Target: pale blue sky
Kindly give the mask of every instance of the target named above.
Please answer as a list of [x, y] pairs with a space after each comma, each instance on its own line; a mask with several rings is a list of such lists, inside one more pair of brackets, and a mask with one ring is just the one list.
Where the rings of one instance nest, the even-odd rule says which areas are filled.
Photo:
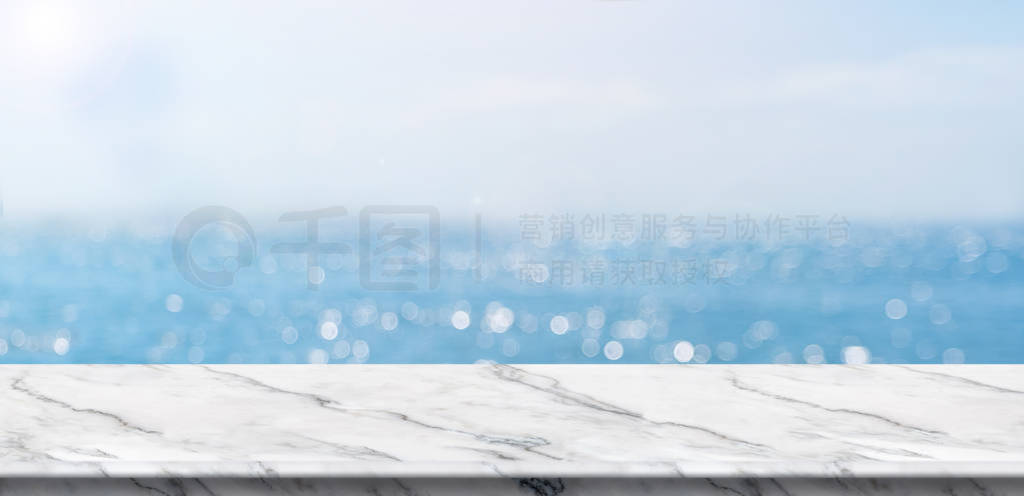
[[252, 211], [379, 203], [431, 203], [446, 209], [470, 209], [477, 198], [485, 210], [512, 212], [572, 209], [819, 213], [839, 212], [863, 217], [1024, 218], [1024, 146], [1019, 138], [1024, 107], [1024, 4], [1017, 2], [409, 2], [32, 2], [0, 3], [0, 158], [6, 215], [175, 212], [211, 203]]

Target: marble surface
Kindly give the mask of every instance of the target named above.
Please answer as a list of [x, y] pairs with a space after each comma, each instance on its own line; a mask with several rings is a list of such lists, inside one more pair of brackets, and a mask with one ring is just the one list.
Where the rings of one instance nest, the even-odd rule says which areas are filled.
[[424, 496], [442, 495], [456, 496], [506, 495], [511, 496], [611, 496], [631, 495], [676, 496], [815, 496], [875, 495], [884, 496], [999, 496], [1024, 494], [1024, 483], [1019, 479], [892, 479], [780, 478], [759, 479], [613, 478], [582, 479], [502, 478], [437, 478], [403, 479], [361, 478], [338, 479], [222, 478], [188, 479], [165, 478], [161, 479], [113, 478], [71, 479], [50, 478], [46, 479], [0, 479], [0, 494], [7, 496], [51, 496], [57, 494], [80, 494], [110, 496], [235, 496], [248, 496], [278, 494], [311, 495]]
[[818, 477], [1024, 477], [1024, 366], [1009, 366], [609, 365], [332, 365], [266, 366], [0, 365], [0, 478], [74, 478], [265, 478], [341, 477], [403, 479], [454, 477], [526, 479], [683, 477], [720, 479]]

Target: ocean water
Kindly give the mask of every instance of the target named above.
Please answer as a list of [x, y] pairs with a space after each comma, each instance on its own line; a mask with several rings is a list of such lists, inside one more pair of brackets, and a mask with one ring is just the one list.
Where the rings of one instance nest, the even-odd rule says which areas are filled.
[[[556, 236], [546, 230], [539, 240], [522, 219], [494, 227], [471, 220], [405, 232], [390, 224], [351, 224], [318, 232], [321, 254], [310, 256], [300, 244], [310, 236], [305, 224], [268, 224], [246, 231], [218, 225], [183, 237], [175, 222], [93, 224], [58, 221], [3, 224], [0, 231], [0, 363], [469, 363], [479, 361], [537, 363], [1024, 363], [1024, 228], [1016, 224], [855, 224], [838, 240], [819, 235], [702, 236], [680, 239], [645, 239], [641, 236]], [[196, 269], [230, 272], [231, 281], [211, 283], [195, 278]], [[398, 249], [402, 260], [386, 258], [388, 250]], [[437, 228], [436, 247], [427, 231]], [[391, 229], [395, 244], [380, 229]]]

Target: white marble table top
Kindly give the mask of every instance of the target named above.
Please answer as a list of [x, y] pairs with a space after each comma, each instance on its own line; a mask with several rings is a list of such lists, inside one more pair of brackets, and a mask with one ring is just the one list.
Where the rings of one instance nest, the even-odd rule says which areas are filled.
[[258, 365], [254, 366], [0, 365], [0, 477], [681, 477], [937, 477], [1024, 477], [1024, 366], [596, 365]]

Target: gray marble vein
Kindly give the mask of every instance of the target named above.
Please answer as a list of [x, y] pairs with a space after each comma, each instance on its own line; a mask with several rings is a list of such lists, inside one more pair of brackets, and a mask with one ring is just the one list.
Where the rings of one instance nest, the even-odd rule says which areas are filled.
[[[425, 488], [422, 478], [466, 477], [485, 485], [519, 481], [573, 480], [584, 486], [602, 478], [632, 478], [653, 488], [671, 478], [711, 494], [800, 494], [799, 477], [833, 480], [831, 492], [875, 480], [898, 485], [895, 478], [924, 477], [935, 487], [953, 483], [953, 494], [981, 494], [967, 480], [1024, 476], [1024, 366], [984, 366], [580, 365], [270, 365], [264, 366], [0, 365], [0, 478], [7, 477], [5, 495], [48, 487], [47, 478], [122, 478], [149, 482], [156, 494], [230, 494], [256, 482], [229, 479], [241, 478], [318, 487], [302, 480], [322, 477], [402, 479]], [[358, 491], [400, 494], [369, 480]], [[141, 488], [119, 481], [112, 491], [129, 494]]]

